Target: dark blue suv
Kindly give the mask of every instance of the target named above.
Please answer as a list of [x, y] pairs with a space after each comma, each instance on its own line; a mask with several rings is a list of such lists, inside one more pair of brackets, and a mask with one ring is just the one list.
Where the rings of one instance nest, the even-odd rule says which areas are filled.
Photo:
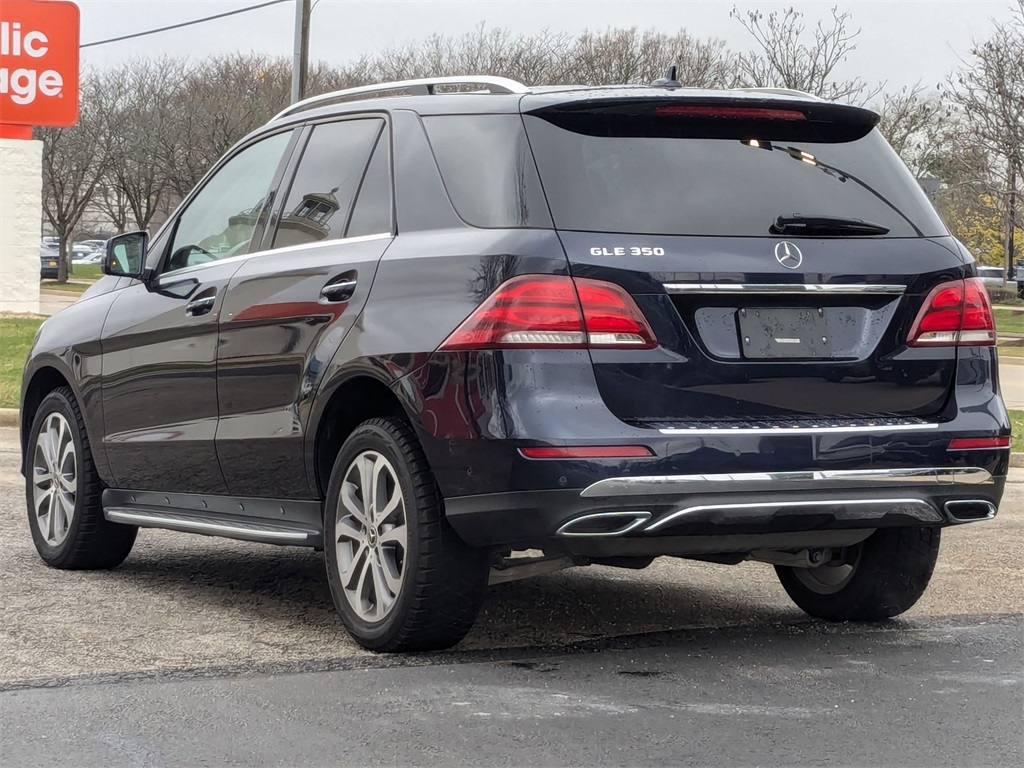
[[570, 564], [642, 567], [661, 555], [733, 564], [752, 559], [775, 565], [785, 590], [804, 611], [829, 620], [878, 620], [913, 606], [930, 580], [944, 526], [988, 519], [996, 513], [1008, 467], [1009, 421], [998, 391], [993, 313], [971, 256], [948, 232], [917, 184], [876, 129], [877, 114], [783, 90], [687, 90], [668, 80], [650, 86], [529, 88], [498, 77], [392, 83], [319, 96], [289, 108], [230, 150], [154, 237], [132, 232], [109, 241], [104, 278], [77, 303], [44, 323], [26, 365], [21, 414], [29, 521], [41, 558], [57, 568], [112, 568], [127, 558], [140, 526], [323, 549], [336, 607], [357, 642], [380, 651], [435, 649], [455, 644], [469, 631], [488, 584]]

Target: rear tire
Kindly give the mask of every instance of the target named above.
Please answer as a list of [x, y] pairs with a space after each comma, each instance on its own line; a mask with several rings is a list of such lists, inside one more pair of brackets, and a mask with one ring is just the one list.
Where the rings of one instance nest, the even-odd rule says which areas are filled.
[[880, 621], [903, 613], [917, 602], [928, 586], [937, 558], [941, 534], [938, 527], [897, 527], [878, 530], [867, 539], [846, 551], [843, 565], [824, 565], [813, 568], [775, 566], [782, 585], [795, 604], [811, 616], [830, 621]]
[[486, 590], [489, 567], [489, 551], [465, 545], [446, 521], [441, 497], [416, 437], [408, 425], [396, 418], [382, 418], [364, 422], [352, 433], [337, 456], [330, 478], [324, 509], [324, 548], [329, 584], [336, 607], [348, 631], [361, 646], [377, 652], [430, 651], [452, 647], [471, 631]]
[[30, 530], [38, 553], [47, 565], [61, 569], [109, 569], [120, 565], [132, 551], [138, 527], [109, 522], [104, 516], [101, 503], [102, 483], [97, 473], [80, 409], [73, 392], [62, 386], [44, 397], [34, 417], [29, 439], [26, 481], [26, 495]]

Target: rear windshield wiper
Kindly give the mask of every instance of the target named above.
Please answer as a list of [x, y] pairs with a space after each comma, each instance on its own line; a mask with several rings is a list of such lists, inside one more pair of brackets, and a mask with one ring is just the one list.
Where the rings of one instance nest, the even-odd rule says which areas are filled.
[[886, 234], [891, 230], [887, 227], [860, 219], [819, 215], [808, 215], [794, 214], [790, 216], [779, 216], [769, 228], [769, 233], [776, 234], [797, 235], [802, 234], [815, 235], [866, 236]]

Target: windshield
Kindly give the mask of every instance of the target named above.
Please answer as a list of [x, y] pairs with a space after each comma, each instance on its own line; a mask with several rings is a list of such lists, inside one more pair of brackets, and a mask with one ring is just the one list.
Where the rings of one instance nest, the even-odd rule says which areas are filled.
[[661, 125], [649, 135], [590, 135], [562, 128], [539, 116], [525, 116], [526, 128], [557, 229], [675, 235], [736, 236], [768, 236], [779, 217], [807, 216], [862, 220], [889, 230], [882, 237], [932, 237], [948, 233], [912, 175], [876, 129], [853, 141], [822, 143], [787, 141], [776, 134], [772, 139], [698, 138], [666, 138]]

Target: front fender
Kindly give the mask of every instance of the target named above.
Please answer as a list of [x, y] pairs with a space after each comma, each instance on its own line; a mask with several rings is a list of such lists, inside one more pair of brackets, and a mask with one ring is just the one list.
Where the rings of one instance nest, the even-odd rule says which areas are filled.
[[101, 395], [102, 365], [102, 329], [116, 291], [92, 296], [89, 300], [80, 300], [44, 322], [29, 353], [23, 373], [20, 409], [22, 468], [24, 473], [28, 433], [38, 405], [47, 392], [65, 383], [72, 390], [82, 411], [87, 436], [97, 469], [103, 482], [109, 482], [112, 476], [104, 448], [103, 412]]

